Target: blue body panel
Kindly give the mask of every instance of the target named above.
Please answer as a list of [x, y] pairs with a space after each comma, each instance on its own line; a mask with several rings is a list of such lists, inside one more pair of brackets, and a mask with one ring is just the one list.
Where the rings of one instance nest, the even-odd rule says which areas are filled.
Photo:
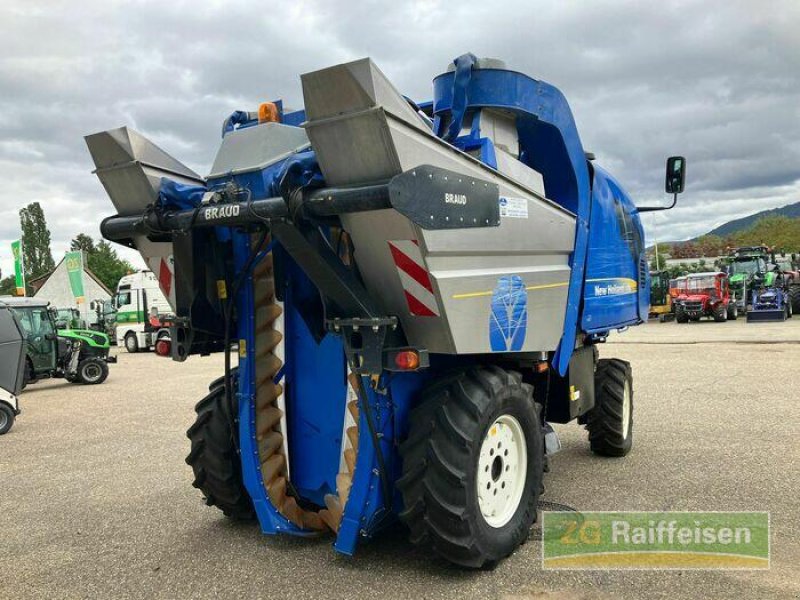
[[287, 410], [288, 446], [290, 461], [289, 466], [293, 485], [302, 497], [324, 507], [324, 495], [336, 491], [336, 475], [339, 471], [343, 424], [347, 398], [346, 363], [341, 337], [328, 334], [317, 343], [296, 307], [310, 300], [309, 296], [318, 295], [316, 289], [297, 265], [283, 252], [275, 252], [283, 264], [282, 269], [291, 285], [287, 286], [284, 301], [284, 373], [285, 401], [292, 410]]
[[617, 182], [601, 168], [595, 166], [592, 194], [592, 207], [590, 223], [583, 310], [580, 328], [587, 333], [604, 333], [612, 329], [636, 324], [647, 318], [650, 287], [648, 269], [640, 269], [645, 259], [642, 227], [633, 203]]

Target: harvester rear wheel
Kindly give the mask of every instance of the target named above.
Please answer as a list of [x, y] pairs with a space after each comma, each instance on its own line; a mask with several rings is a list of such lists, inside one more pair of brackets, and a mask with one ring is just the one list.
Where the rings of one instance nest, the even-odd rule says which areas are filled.
[[210, 388], [210, 393], [195, 406], [197, 416], [196, 420], [186, 433], [191, 442], [191, 450], [185, 461], [192, 467], [195, 477], [193, 486], [201, 490], [208, 506], [216, 506], [228, 517], [239, 520], [250, 520], [256, 518], [252, 502], [243, 484], [240, 460], [233, 442], [225, 397], [224, 384], [218, 379]]
[[625, 456], [631, 450], [633, 434], [633, 395], [632, 372], [630, 363], [619, 359], [603, 359], [598, 361], [595, 377], [595, 405], [586, 415], [585, 419], [591, 450], [596, 454], [612, 457]]
[[533, 402], [531, 386], [522, 382], [520, 374], [493, 367], [484, 367], [457, 371], [434, 382], [423, 391], [420, 403], [411, 413], [409, 436], [400, 449], [403, 460], [403, 477], [397, 482], [406, 507], [399, 517], [410, 527], [412, 543], [430, 545], [436, 553], [456, 564], [473, 568], [490, 568], [509, 555], [526, 540], [537, 513], [536, 507], [543, 477], [543, 438], [538, 406]]

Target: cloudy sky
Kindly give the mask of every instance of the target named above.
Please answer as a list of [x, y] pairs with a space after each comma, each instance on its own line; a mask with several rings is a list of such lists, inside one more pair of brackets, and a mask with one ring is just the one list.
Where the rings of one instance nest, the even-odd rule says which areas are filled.
[[292, 108], [301, 106], [299, 73], [366, 56], [371, 56], [402, 92], [418, 100], [430, 99], [430, 80], [464, 51], [504, 59], [511, 67], [557, 85], [569, 99], [585, 146], [620, 179], [639, 205], [663, 201], [663, 164], [666, 156], [680, 153], [687, 157], [689, 182], [677, 210], [644, 217], [649, 239], [681, 239], [700, 234], [729, 219], [800, 200], [800, 1], [715, 0], [662, 2], [585, 1], [447, 2], [443, 0], [249, 2], [200, 0], [160, 2], [2, 0], [0, 11], [0, 268], [10, 274], [10, 241], [19, 237], [18, 209], [31, 201], [42, 203], [52, 234], [54, 255], [58, 261], [77, 232], [99, 235], [98, 223], [114, 210], [91, 171], [92, 164], [82, 138], [86, 134], [127, 124], [135, 128], [203, 175], [207, 172], [219, 142], [220, 122], [235, 109], [254, 110], [261, 101], [282, 97]]

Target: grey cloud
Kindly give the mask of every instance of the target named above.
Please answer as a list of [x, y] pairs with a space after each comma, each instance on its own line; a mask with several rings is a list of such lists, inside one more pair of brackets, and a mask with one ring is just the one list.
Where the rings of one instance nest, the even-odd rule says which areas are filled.
[[413, 1], [408, 3], [343, 1], [266, 4], [251, 2], [45, 2], [5, 0], [0, 9], [0, 181], [0, 266], [8, 270], [8, 242], [16, 236], [16, 213], [23, 204], [37, 199], [44, 205], [58, 255], [79, 230], [97, 235], [98, 222], [112, 209], [99, 183], [90, 174], [92, 166], [81, 136], [128, 123], [202, 174], [206, 172], [218, 145], [220, 121], [234, 109], [255, 107], [260, 101], [282, 97], [290, 107], [301, 105], [300, 73], [369, 54], [405, 94], [422, 101], [431, 97], [431, 81], [454, 57], [466, 51], [505, 59], [510, 67], [556, 84], [570, 100], [584, 143], [642, 205], [664, 202], [662, 164], [668, 154], [681, 153], [689, 159], [689, 183], [678, 209], [644, 220], [649, 238], [672, 239], [695, 236], [731, 218], [800, 200], [800, 36], [800, 4], [791, 1], [764, 3], [719, 0], [653, 4], [604, 0], [590, 3]]

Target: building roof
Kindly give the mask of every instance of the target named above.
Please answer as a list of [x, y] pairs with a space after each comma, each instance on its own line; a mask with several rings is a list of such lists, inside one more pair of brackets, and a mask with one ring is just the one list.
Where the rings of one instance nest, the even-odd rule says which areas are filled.
[[[65, 259], [64, 256], [49, 273], [30, 280], [27, 283], [34, 289], [34, 294], [38, 292], [41, 287], [46, 283], [49, 278], [58, 268]], [[106, 285], [88, 268], [85, 262], [83, 263], [84, 272], [90, 276], [101, 288], [111, 296], [115, 293], [108, 289]]]

